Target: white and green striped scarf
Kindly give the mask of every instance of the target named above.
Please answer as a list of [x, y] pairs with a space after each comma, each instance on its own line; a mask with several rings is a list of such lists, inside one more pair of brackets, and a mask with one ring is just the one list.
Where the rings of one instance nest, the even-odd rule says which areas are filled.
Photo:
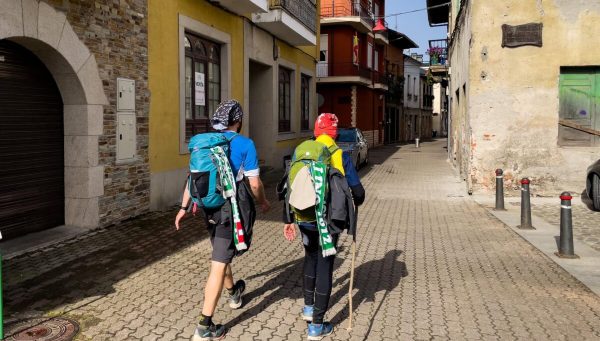
[[310, 162], [310, 170], [315, 188], [315, 191], [317, 195], [317, 201], [315, 208], [317, 227], [319, 234], [319, 239], [322, 250], [323, 257], [331, 256], [336, 254], [336, 251], [331, 234], [329, 232], [327, 223], [325, 217], [326, 210], [325, 201], [325, 195], [327, 191], [327, 166], [322, 162]]
[[217, 163], [219, 171], [220, 181], [223, 187], [222, 194], [225, 199], [230, 199], [234, 222], [233, 227], [234, 240], [235, 246], [238, 251], [244, 250], [248, 248], [245, 242], [245, 236], [240, 217], [236, 196], [236, 182], [227, 156], [221, 146], [211, 148], [211, 150]]

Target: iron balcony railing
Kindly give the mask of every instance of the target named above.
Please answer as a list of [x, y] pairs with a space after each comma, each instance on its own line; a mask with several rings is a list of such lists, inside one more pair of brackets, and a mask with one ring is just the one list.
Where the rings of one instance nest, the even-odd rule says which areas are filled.
[[374, 27], [374, 17], [368, 1], [364, 0], [321, 0], [321, 18], [346, 17], [360, 17], [370, 25]]
[[312, 32], [316, 34], [317, 28], [317, 15], [316, 0], [270, 0], [270, 9], [283, 9], [299, 21]]
[[429, 48], [428, 52], [430, 56], [430, 65], [446, 65], [447, 59], [448, 53], [447, 55], [448, 47], [448, 39], [438, 39], [436, 40], [429, 40]]
[[384, 72], [382, 71], [377, 71], [373, 70], [373, 82], [377, 84], [383, 84], [387, 86], [388, 84], [388, 78]]
[[371, 80], [372, 78], [372, 70], [364, 66], [358, 65], [351, 62], [347, 63], [317, 63], [317, 77], [334, 77], [353, 76], [357, 76]]

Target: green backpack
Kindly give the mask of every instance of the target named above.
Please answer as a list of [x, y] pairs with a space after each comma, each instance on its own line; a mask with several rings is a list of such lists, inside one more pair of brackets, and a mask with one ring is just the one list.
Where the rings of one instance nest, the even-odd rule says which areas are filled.
[[[328, 168], [330, 165], [331, 157], [339, 148], [335, 145], [328, 147], [322, 143], [312, 140], [307, 140], [297, 146], [293, 154], [290, 166], [287, 180], [288, 198], [292, 195], [292, 190], [295, 179], [299, 172], [306, 166], [309, 170], [311, 162], [323, 162]], [[296, 222], [313, 222], [316, 220], [314, 204], [313, 206], [303, 209], [298, 209], [290, 205], [295, 217]], [[305, 190], [314, 192], [314, 188], [308, 188]]]

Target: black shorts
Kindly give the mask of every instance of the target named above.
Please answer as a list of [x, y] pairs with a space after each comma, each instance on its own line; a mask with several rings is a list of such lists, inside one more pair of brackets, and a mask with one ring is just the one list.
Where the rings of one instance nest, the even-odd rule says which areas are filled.
[[235, 255], [235, 246], [233, 238], [233, 232], [231, 208], [230, 204], [226, 203], [224, 206], [217, 210], [213, 211], [205, 211], [206, 222], [210, 234], [210, 238], [213, 250], [212, 253], [212, 260], [220, 263], [229, 264]]

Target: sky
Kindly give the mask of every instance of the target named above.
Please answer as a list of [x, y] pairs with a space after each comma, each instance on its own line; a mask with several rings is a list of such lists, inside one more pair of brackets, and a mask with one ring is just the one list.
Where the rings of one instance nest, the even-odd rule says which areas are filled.
[[[385, 18], [390, 28], [405, 34], [419, 46], [417, 49], [405, 50], [405, 55], [414, 52], [425, 55], [428, 48], [428, 41], [436, 39], [445, 39], [447, 36], [447, 30], [446, 26], [436, 27], [430, 27], [428, 22], [427, 11], [423, 10], [418, 12], [399, 15]], [[427, 8], [425, 0], [386, 0], [385, 5], [386, 16], [397, 13]], [[423, 58], [429, 60], [428, 55]]]

